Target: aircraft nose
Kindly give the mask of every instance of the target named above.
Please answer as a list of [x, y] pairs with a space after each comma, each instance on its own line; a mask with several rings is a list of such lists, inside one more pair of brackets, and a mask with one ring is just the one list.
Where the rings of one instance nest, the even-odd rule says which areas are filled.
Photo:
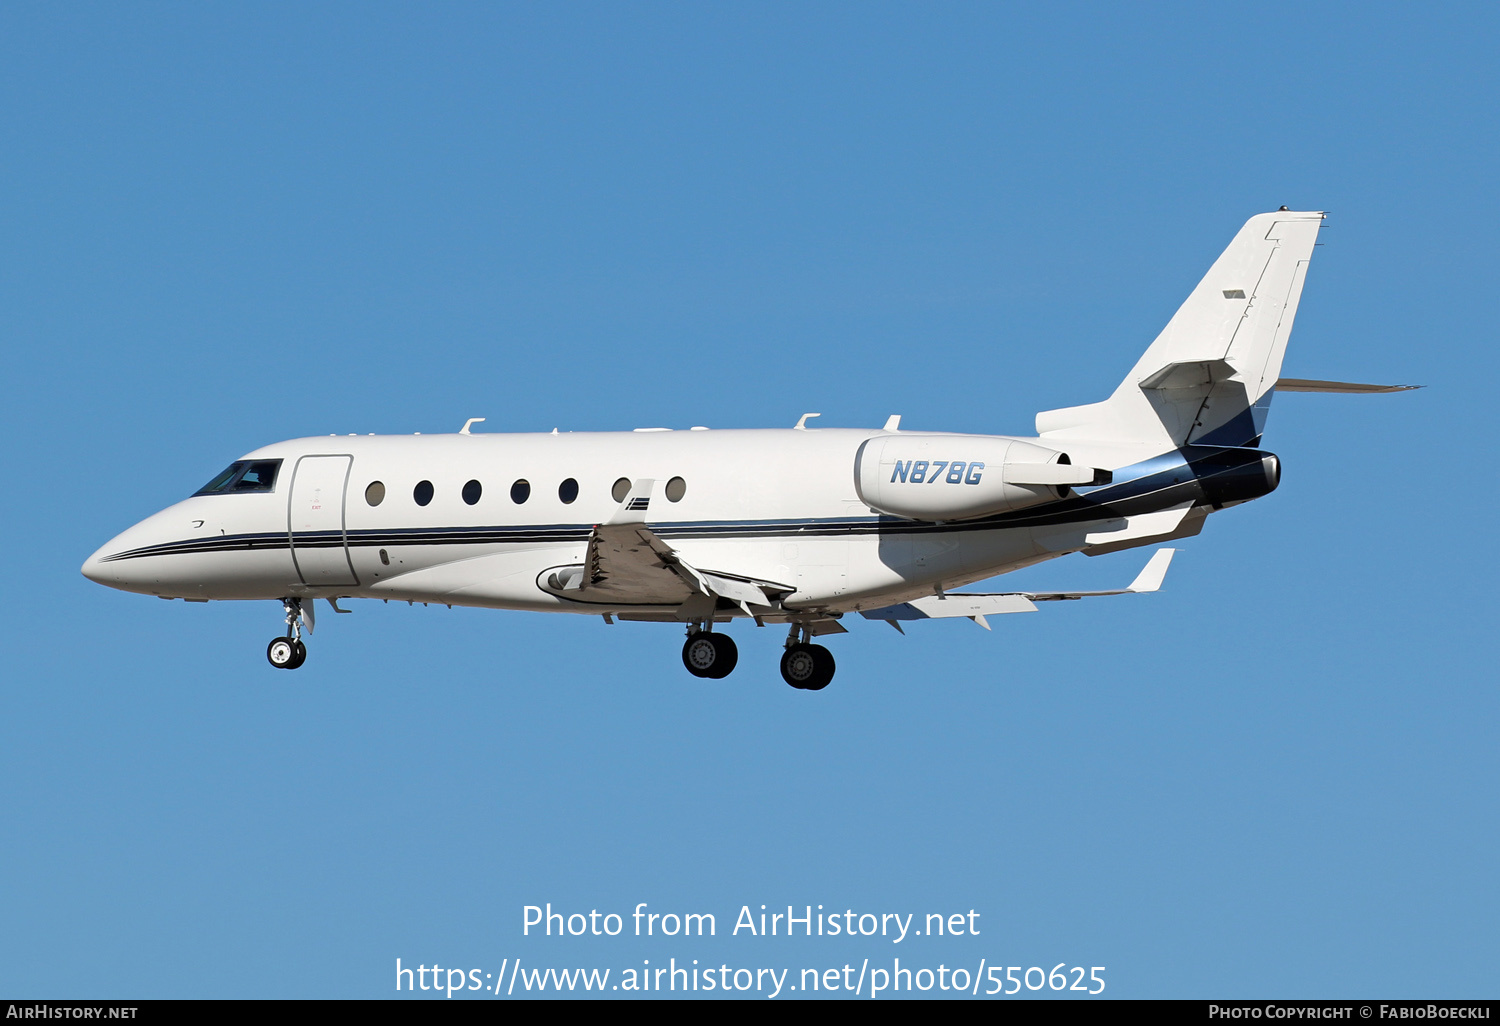
[[81, 566], [82, 575], [94, 582], [121, 590], [155, 594], [160, 584], [156, 579], [159, 569], [156, 560], [139, 552], [142, 548], [165, 540], [159, 524], [160, 514], [156, 514], [121, 533], [94, 552]]
[[95, 583], [124, 590], [134, 590], [132, 585], [139, 583], [133, 580], [129, 564], [133, 561], [111, 559], [130, 548], [128, 536], [134, 532], [134, 528], [111, 540], [92, 554], [81, 566], [81, 574]]
[[104, 584], [108, 583], [104, 570], [103, 557], [106, 553], [106, 547], [100, 549], [93, 554], [82, 564], [81, 573], [88, 579], [97, 583]]

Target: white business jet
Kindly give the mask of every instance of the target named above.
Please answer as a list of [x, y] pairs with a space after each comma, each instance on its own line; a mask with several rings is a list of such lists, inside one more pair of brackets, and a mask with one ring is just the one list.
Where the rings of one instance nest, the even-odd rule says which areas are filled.
[[815, 638], [844, 632], [848, 613], [891, 623], [964, 616], [986, 627], [989, 615], [1036, 611], [1036, 602], [1155, 591], [1175, 550], [1157, 550], [1131, 586], [1107, 591], [967, 593], [953, 589], [1069, 553], [1100, 554], [1197, 535], [1210, 513], [1271, 493], [1280, 479], [1278, 459], [1258, 447], [1274, 391], [1375, 392], [1408, 388], [1280, 378], [1282, 360], [1323, 213], [1281, 210], [1251, 217], [1109, 399], [1037, 414], [1034, 438], [904, 431], [894, 415], [878, 430], [812, 429], [809, 412], [791, 429], [473, 434], [474, 417], [455, 435], [305, 437], [254, 450], [231, 464], [196, 493], [137, 524], [100, 548], [81, 568], [87, 578], [118, 589], [184, 600], [280, 600], [287, 630], [267, 647], [272, 666], [293, 670], [307, 658], [302, 633], [314, 629], [314, 600], [374, 599], [566, 613], [686, 625], [683, 664], [696, 677], [723, 678], [736, 666], [737, 645], [717, 627], [739, 618], [790, 627], [780, 671], [792, 687], [819, 691], [834, 677], [834, 658]]

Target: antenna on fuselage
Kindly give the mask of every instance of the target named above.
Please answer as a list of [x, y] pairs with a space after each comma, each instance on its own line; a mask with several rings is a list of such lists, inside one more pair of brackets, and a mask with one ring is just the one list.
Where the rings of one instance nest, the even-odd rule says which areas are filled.
[[794, 427], [797, 430], [806, 430], [806, 423], [808, 419], [821, 416], [821, 413], [804, 413]]
[[468, 418], [458, 433], [464, 435], [471, 435], [471, 425], [484, 422], [487, 418], [481, 417]]

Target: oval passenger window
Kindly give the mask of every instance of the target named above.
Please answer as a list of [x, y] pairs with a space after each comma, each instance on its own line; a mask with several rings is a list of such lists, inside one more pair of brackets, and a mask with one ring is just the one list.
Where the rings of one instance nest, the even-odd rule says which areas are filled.
[[365, 491], [365, 497], [368, 504], [373, 507], [380, 505], [385, 496], [385, 487], [383, 483], [379, 481], [374, 481], [369, 484]]
[[434, 486], [430, 481], [424, 480], [416, 485], [413, 492], [414, 501], [420, 506], [425, 506], [430, 503], [434, 495]]
[[476, 480], [470, 480], [464, 486], [462, 490], [462, 497], [465, 503], [471, 506], [477, 504], [482, 494], [482, 486], [480, 482]]
[[668, 500], [675, 503], [679, 501], [685, 496], [686, 486], [685, 480], [681, 477], [674, 477], [668, 481], [665, 489], [665, 493]]
[[631, 486], [631, 482], [628, 478], [622, 477], [616, 481], [612, 487], [611, 494], [613, 499], [616, 503], [623, 502], [629, 493]]
[[511, 497], [514, 503], [519, 504], [525, 503], [529, 497], [530, 493], [530, 486], [528, 481], [524, 479], [519, 479], [512, 486], [510, 492]]
[[569, 504], [576, 500], [579, 490], [578, 482], [574, 479], [570, 478], [563, 481], [559, 486], [558, 493], [560, 500], [565, 504]]

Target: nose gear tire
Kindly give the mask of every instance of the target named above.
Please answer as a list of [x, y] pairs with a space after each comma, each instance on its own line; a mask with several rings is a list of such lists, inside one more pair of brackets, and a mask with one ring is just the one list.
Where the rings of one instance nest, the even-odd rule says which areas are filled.
[[272, 666], [281, 669], [295, 669], [305, 657], [305, 648], [299, 653], [300, 643], [288, 637], [277, 637], [270, 642], [267, 649], [267, 658]]

